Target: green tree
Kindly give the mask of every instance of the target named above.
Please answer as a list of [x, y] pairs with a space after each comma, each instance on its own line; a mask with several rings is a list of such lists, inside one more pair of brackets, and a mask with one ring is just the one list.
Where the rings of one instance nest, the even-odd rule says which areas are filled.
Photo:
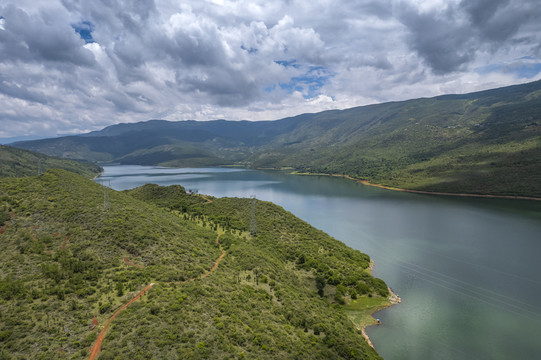
[[325, 277], [321, 275], [318, 275], [316, 278], [316, 287], [318, 291], [319, 296], [321, 296], [321, 298], [324, 294], [324, 289], [326, 285]]

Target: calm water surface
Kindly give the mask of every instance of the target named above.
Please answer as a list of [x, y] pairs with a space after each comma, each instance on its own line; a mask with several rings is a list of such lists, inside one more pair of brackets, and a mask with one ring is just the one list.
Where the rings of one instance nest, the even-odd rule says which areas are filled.
[[163, 185], [180, 184], [186, 188], [219, 197], [248, 197], [254, 194], [258, 199], [275, 202], [297, 216], [345, 243], [370, 255], [376, 263], [374, 275], [385, 280], [402, 299], [402, 303], [378, 313], [382, 326], [368, 328], [368, 333], [378, 352], [386, 359], [541, 359], [541, 202], [452, 198], [394, 192], [366, 186], [340, 178], [291, 176], [282, 173], [219, 168], [197, 169], [170, 169], [140, 166], [104, 166], [105, 173], [97, 180], [117, 190], [129, 189], [147, 183]]

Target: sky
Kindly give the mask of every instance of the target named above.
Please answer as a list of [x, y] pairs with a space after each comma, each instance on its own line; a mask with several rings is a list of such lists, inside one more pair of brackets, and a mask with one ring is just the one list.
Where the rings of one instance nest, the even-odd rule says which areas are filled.
[[541, 8], [537, 0], [264, 0], [1, 0], [0, 5], [0, 138], [23, 136], [51, 137], [97, 130], [116, 123], [155, 119], [176, 120], [271, 120], [312, 112], [452, 93], [465, 93], [541, 79]]

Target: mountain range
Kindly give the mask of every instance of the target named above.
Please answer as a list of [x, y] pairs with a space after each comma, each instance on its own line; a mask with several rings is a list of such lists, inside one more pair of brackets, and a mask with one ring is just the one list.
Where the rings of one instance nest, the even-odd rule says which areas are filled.
[[146, 122], [112, 125], [101, 130], [81, 135], [15, 143], [11, 145], [65, 158], [83, 159], [95, 162], [186, 167], [237, 165], [254, 168], [291, 169], [304, 173], [340, 174], [388, 186], [426, 191], [541, 197], [541, 80], [530, 83], [459, 95], [447, 95], [371, 105], [296, 116], [279, 120], [254, 122], [217, 120], [204, 122], [151, 120]]

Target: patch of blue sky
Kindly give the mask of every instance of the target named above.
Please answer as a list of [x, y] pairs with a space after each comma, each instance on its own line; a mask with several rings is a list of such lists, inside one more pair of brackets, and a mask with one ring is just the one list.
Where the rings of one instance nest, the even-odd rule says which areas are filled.
[[93, 32], [95, 27], [94, 24], [89, 21], [82, 21], [82, 22], [74, 24], [71, 25], [77, 34], [78, 33], [81, 38], [82, 39], [87, 43], [91, 43], [95, 42], [92, 36], [92, 32]]
[[276, 88], [276, 84], [271, 84], [273, 85], [268, 86], [263, 89], [265, 91], [263, 92], [269, 93], [273, 92]]
[[[265, 92], [271, 92], [275, 90], [277, 86], [289, 93], [298, 92], [302, 93], [304, 98], [307, 99], [313, 98], [321, 94], [320, 90], [334, 75], [326, 67], [320, 66], [310, 66], [302, 75], [293, 77], [287, 82], [274, 84], [264, 89]], [[296, 69], [300, 69], [303, 67], [294, 60], [290, 60], [288, 61], [277, 61], [275, 62], [285, 67], [292, 67]]]
[[514, 76], [521, 78], [526, 78], [530, 79], [541, 73], [541, 60], [537, 59], [532, 56], [525, 56], [518, 59], [512, 61], [499, 63], [491, 64], [481, 67], [474, 69], [477, 73], [482, 75], [497, 72], [516, 75]]
[[246, 51], [251, 54], [253, 53], [257, 53], [258, 51], [258, 49], [257, 48], [253, 48], [253, 47], [248, 48], [243, 45], [241, 45], [241, 49]]
[[284, 68], [292, 67], [297, 69], [301, 67], [301, 65], [297, 63], [297, 60], [276, 60], [278, 61], [273, 61], [277, 64], [286, 67]]
[[304, 74], [300, 76], [294, 77], [287, 83], [279, 83], [280, 88], [289, 92], [297, 91], [302, 93], [304, 98], [307, 99], [313, 98], [321, 94], [320, 89], [334, 76], [326, 68], [320, 66], [312, 67]]

